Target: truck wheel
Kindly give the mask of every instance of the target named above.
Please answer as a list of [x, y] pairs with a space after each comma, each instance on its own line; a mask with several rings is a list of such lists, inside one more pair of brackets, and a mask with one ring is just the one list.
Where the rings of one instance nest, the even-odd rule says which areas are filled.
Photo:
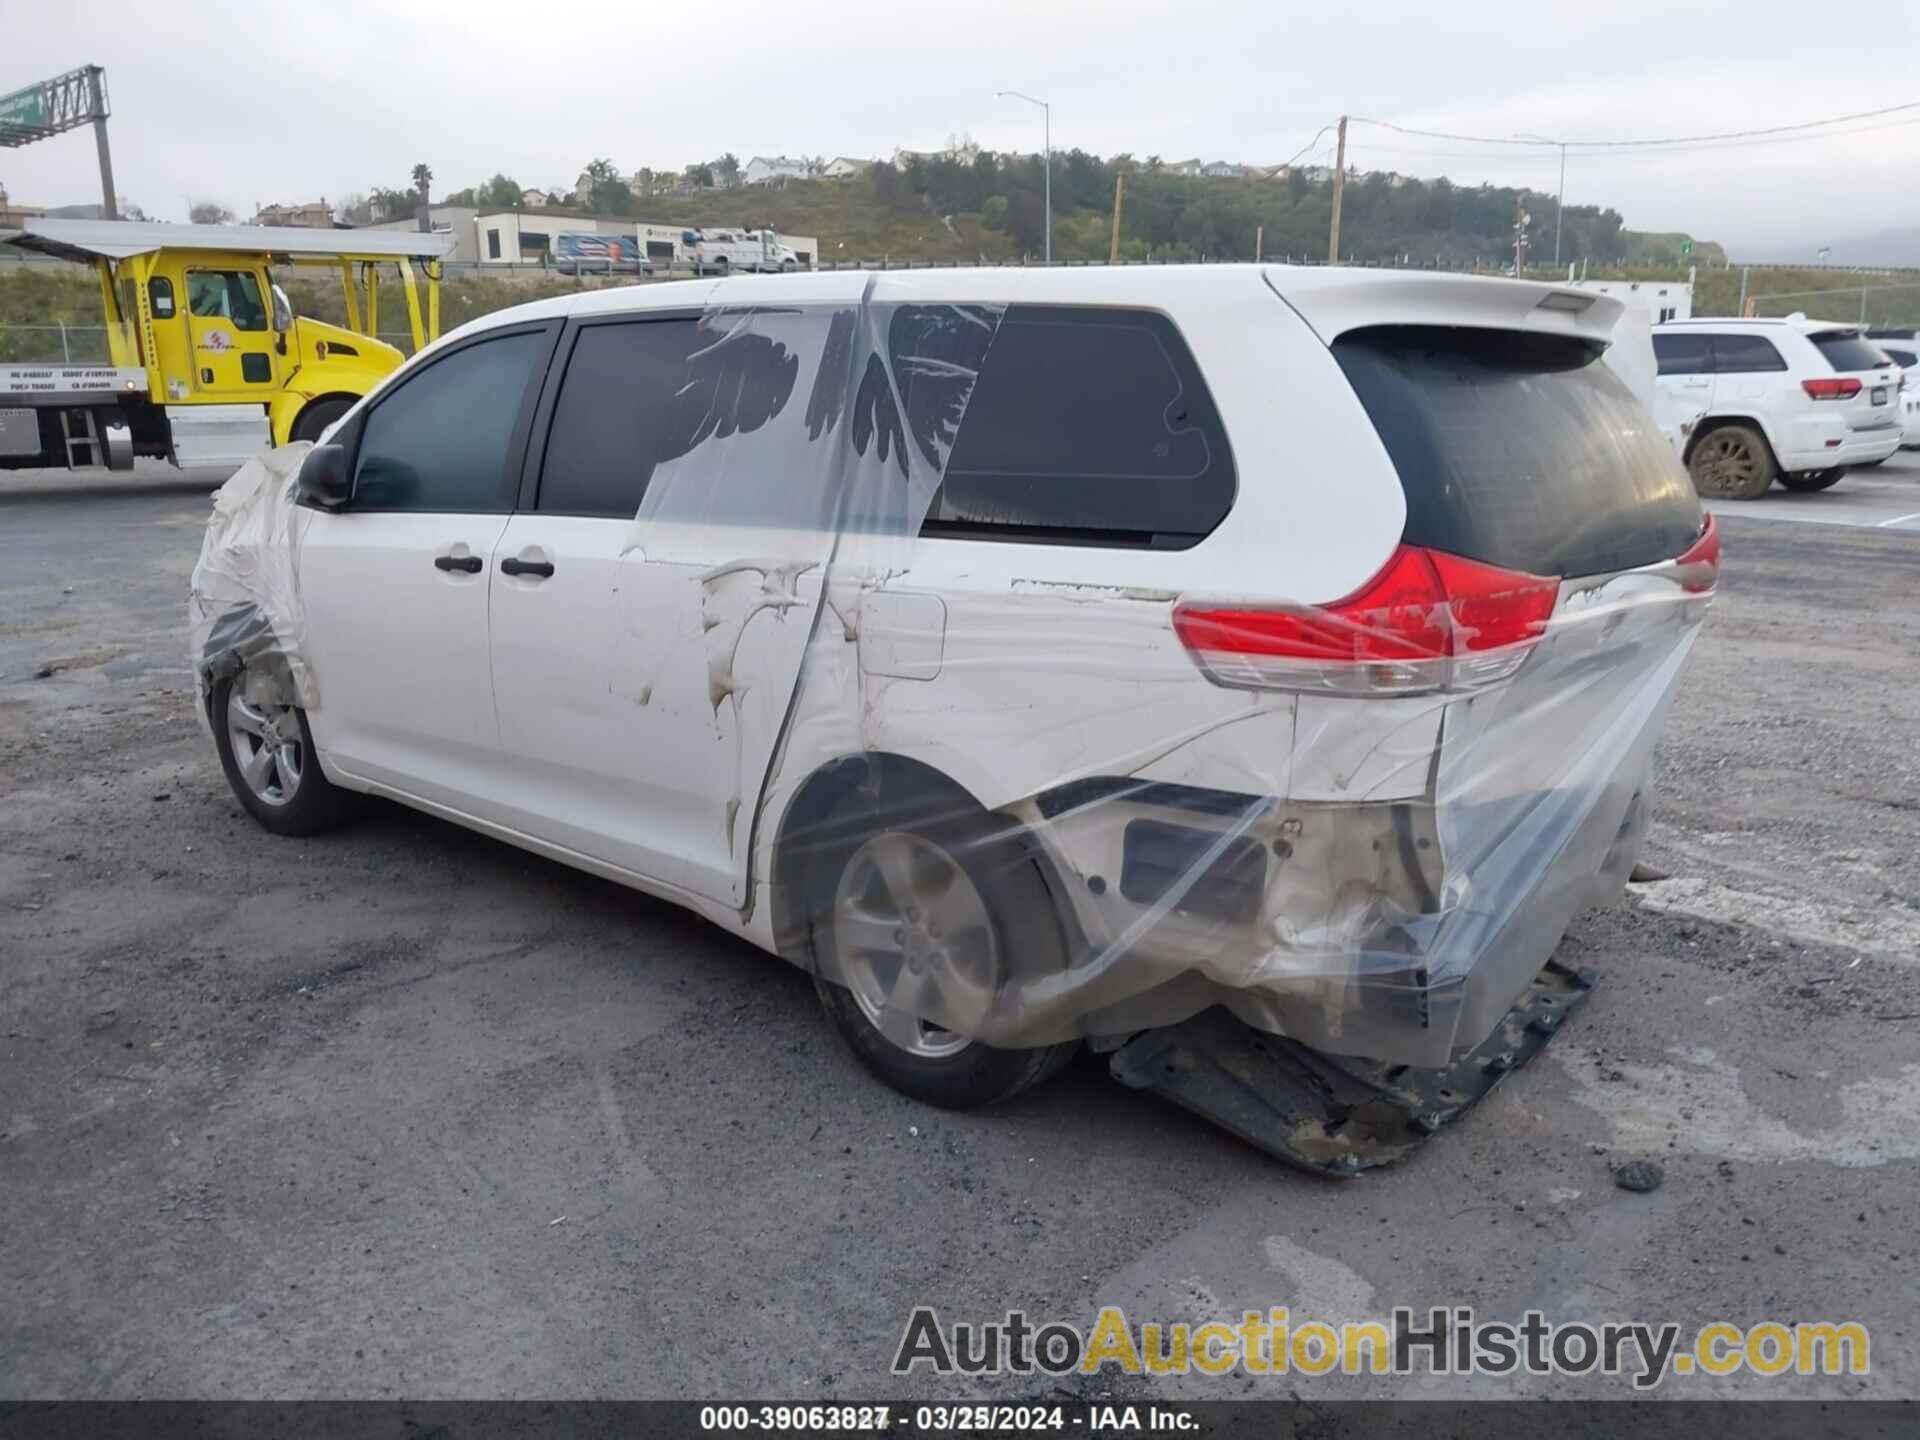
[[1777, 474], [1777, 466], [1765, 437], [1755, 427], [1734, 423], [1716, 426], [1697, 439], [1687, 466], [1697, 492], [1701, 497], [1751, 501], [1763, 495], [1771, 486]]
[[1841, 466], [1810, 472], [1782, 473], [1779, 478], [1783, 486], [1794, 492], [1814, 492], [1830, 488], [1848, 472], [1849, 467]]
[[889, 1001], [935, 995], [946, 1016], [985, 1012], [1013, 965], [1028, 974], [1066, 968], [1067, 952], [1052, 897], [1032, 860], [1013, 851], [985, 814], [956, 815], [890, 816], [883, 827], [835, 847], [836, 857], [816, 867], [820, 892], [813, 897], [814, 943], [827, 974], [814, 977], [824, 1009], [856, 1057], [875, 1076], [911, 1098], [946, 1108], [971, 1109], [1008, 1099], [1056, 1073], [1079, 1048], [1075, 1042], [1027, 1049], [996, 1049], [945, 1028]]
[[336, 398], [319, 400], [308, 405], [298, 416], [290, 433], [290, 440], [317, 442], [324, 430], [347, 412], [355, 402], [351, 399]]

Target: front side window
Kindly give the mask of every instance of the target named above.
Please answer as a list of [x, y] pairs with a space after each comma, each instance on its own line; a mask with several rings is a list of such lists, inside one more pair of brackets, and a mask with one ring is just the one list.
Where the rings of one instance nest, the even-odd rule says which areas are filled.
[[1186, 344], [1168, 317], [1153, 312], [1100, 308], [1011, 306], [988, 347], [923, 532], [928, 536], [1170, 548], [1190, 547], [1214, 529], [1232, 507], [1235, 471], [1224, 428]]
[[268, 313], [257, 278], [251, 271], [233, 271], [194, 270], [188, 274], [188, 301], [191, 314], [197, 318], [224, 319], [238, 331], [265, 331], [268, 327]]
[[1702, 334], [1675, 333], [1653, 335], [1653, 343], [1659, 375], [1710, 373], [1712, 367], [1712, 353], [1710, 339]]
[[1713, 338], [1714, 369], [1718, 373], [1745, 373], [1786, 371], [1788, 365], [1771, 341], [1762, 335], [1728, 334]]
[[352, 509], [460, 513], [506, 513], [512, 510], [517, 477], [509, 465], [513, 439], [530, 384], [549, 341], [543, 332], [525, 332], [476, 343], [432, 363], [405, 381], [370, 411], [359, 443]]

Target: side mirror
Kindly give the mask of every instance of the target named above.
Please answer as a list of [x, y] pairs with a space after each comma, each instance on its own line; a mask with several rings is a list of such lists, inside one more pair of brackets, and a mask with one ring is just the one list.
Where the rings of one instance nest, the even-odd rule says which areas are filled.
[[287, 294], [277, 283], [270, 287], [273, 305], [272, 316], [272, 328], [282, 333], [292, 329], [293, 319], [293, 310]]
[[336, 511], [345, 507], [352, 496], [352, 481], [345, 447], [334, 442], [314, 446], [303, 462], [297, 478], [297, 492], [300, 503], [324, 510]]

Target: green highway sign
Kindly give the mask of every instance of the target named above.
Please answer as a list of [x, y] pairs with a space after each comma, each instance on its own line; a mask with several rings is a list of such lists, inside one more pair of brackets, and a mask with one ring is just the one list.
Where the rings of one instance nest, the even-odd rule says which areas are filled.
[[1693, 241], [1689, 238], [1683, 238], [1680, 244], [1680, 255], [1685, 256], [1690, 255], [1693, 250]]
[[15, 126], [38, 129], [47, 128], [49, 119], [46, 86], [35, 85], [0, 98], [0, 127]]

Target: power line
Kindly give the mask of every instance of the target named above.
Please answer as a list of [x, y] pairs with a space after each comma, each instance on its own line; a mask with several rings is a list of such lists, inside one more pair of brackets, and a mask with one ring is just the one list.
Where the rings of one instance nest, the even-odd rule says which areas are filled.
[[[1748, 147], [1757, 144], [1789, 143], [1840, 138], [1895, 128], [1903, 128], [1920, 125], [1920, 116], [1870, 125], [1860, 125], [1848, 129], [1711, 143], [1676, 144], [1660, 152], [1670, 154], [1697, 153]], [[1441, 150], [1371, 141], [1369, 151], [1438, 159], [1470, 159], [1486, 161], [1490, 159], [1486, 151]], [[1638, 152], [1595, 150], [1583, 153], [1583, 159], [1619, 158]], [[1528, 163], [1539, 156], [1517, 156], [1503, 164]], [[1538, 142], [1525, 142], [1544, 149]]]
[[1861, 120], [1876, 119], [1887, 115], [1920, 109], [1920, 100], [1808, 122], [1712, 134], [1645, 139], [1594, 141], [1555, 141], [1470, 135], [1405, 126], [1355, 115], [1353, 121], [1405, 134], [1464, 143], [1516, 146], [1535, 148], [1563, 148], [1589, 150], [1632, 149], [1689, 145], [1780, 136]]

